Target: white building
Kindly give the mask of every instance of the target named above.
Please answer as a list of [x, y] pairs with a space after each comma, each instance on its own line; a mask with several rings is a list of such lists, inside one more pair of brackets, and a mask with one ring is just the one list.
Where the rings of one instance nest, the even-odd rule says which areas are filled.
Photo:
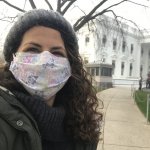
[[134, 84], [138, 85], [139, 80], [141, 74], [143, 78], [145, 81], [147, 77], [147, 73], [150, 72], [150, 38], [149, 33], [145, 34], [146, 32], [139, 31], [138, 29], [119, 22], [119, 27], [117, 23], [114, 19], [113, 19], [103, 16], [103, 18], [101, 18], [93, 23], [91, 23], [78, 32], [78, 36], [80, 49], [80, 53], [84, 61], [90, 63], [99, 63], [112, 64], [113, 68], [113, 85], [119, 85], [128, 86]]

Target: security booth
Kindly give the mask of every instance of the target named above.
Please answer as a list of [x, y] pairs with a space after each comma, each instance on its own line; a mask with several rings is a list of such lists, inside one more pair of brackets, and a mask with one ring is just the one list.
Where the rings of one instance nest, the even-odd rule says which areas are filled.
[[104, 89], [112, 87], [112, 65], [108, 64], [100, 64], [93, 63], [89, 64], [85, 64], [85, 67], [88, 73], [92, 76], [93, 80], [93, 86], [100, 88], [104, 88]]

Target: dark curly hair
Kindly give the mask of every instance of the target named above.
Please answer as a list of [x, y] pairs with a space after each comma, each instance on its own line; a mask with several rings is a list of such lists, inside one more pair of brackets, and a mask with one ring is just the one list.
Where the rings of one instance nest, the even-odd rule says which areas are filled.
[[78, 49], [78, 43], [77, 38], [73, 29], [69, 22], [62, 16], [57, 12], [41, 9], [36, 9], [38, 10], [33, 10], [26, 13], [19, 18], [12, 27], [6, 38], [3, 51], [5, 60], [7, 64], [6, 65], [5, 70], [6, 74], [4, 75], [6, 79], [1, 84], [11, 90], [17, 89], [26, 92], [22, 86], [15, 80], [13, 76], [9, 70], [10, 63], [13, 55], [17, 50], [22, 40], [24, 33], [31, 28], [35, 26], [43, 26], [55, 29], [55, 30], [59, 31], [64, 42], [68, 57], [72, 70], [72, 75], [69, 79], [65, 86], [57, 93], [56, 100], [56, 104], [60, 102], [64, 105], [66, 111], [65, 124], [65, 129], [67, 133], [77, 140], [81, 140], [89, 142], [98, 142], [100, 131], [100, 122], [102, 119], [102, 114], [98, 110], [98, 100], [96, 96], [96, 92], [91, 83], [91, 78], [84, 69], [81, 57], [80, 57]]

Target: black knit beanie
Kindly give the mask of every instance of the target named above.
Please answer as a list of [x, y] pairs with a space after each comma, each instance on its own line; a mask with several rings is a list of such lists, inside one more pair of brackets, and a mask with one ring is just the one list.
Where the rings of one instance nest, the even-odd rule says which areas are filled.
[[73, 29], [69, 22], [61, 15], [57, 12], [49, 10], [39, 9], [35, 9], [25, 13], [25, 14], [18, 18], [18, 19], [14, 24], [10, 30], [6, 38], [3, 51], [5, 60], [9, 65], [12, 60], [13, 56], [13, 55], [17, 50], [21, 43], [24, 33], [31, 28], [35, 26], [43, 26], [55, 29], [55, 30], [59, 31], [64, 42], [67, 53], [68, 51], [74, 55], [78, 56], [78, 45], [77, 38]]

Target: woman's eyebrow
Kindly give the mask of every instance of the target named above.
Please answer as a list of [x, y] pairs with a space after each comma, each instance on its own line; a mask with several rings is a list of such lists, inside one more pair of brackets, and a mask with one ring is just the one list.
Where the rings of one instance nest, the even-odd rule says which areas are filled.
[[55, 46], [51, 48], [54, 50], [60, 49], [65, 50], [64, 47], [60, 46]]
[[41, 47], [39, 48], [43, 47], [39, 44], [32, 42], [28, 42], [30, 43], [25, 43], [24, 45], [30, 44], [36, 46], [37, 47]]

